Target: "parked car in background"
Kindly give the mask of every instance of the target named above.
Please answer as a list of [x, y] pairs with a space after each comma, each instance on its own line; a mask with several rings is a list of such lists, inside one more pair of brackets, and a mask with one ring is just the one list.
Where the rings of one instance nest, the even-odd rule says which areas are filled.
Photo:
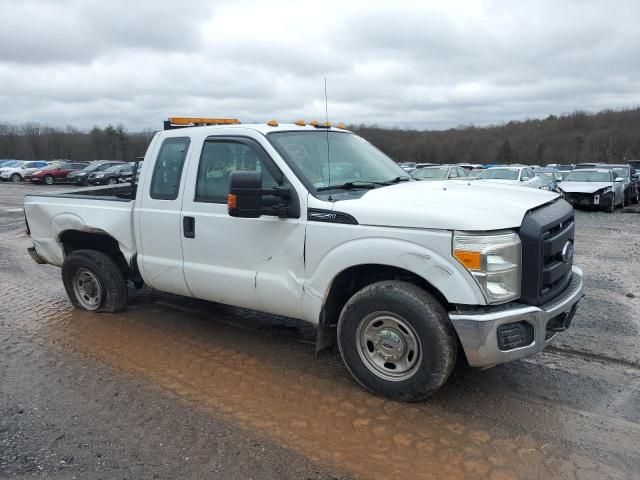
[[131, 177], [133, 173], [133, 164], [116, 164], [104, 170], [95, 171], [89, 174], [87, 180], [88, 184], [93, 185], [113, 185], [119, 182], [121, 178], [127, 177]]
[[48, 165], [48, 162], [44, 161], [18, 161], [18, 164], [0, 166], [0, 179], [5, 181], [20, 182], [24, 181], [27, 174], [34, 172]]
[[416, 162], [403, 162], [399, 164], [400, 167], [408, 173], [410, 174], [416, 170]]
[[92, 162], [82, 170], [73, 171], [67, 175], [67, 182], [78, 185], [89, 185], [88, 178], [92, 173], [103, 171], [115, 166], [124, 165], [124, 162], [120, 161], [97, 160]]
[[26, 172], [24, 177], [24, 181], [31, 181], [33, 175], [43, 168], [50, 168], [54, 166], [60, 165], [65, 162], [55, 160], [57, 161], [47, 161], [47, 165], [36, 170], [30, 170]]
[[13, 159], [1, 159], [0, 162], [0, 167], [4, 166], [11, 162], [16, 162], [19, 160]]
[[590, 169], [597, 168], [599, 164], [600, 163], [579, 163], [574, 166], [574, 169]]
[[417, 180], [439, 180], [462, 179], [468, 179], [469, 175], [465, 169], [460, 167], [447, 165], [443, 165], [441, 166], [432, 166], [419, 169], [412, 173], [412, 177]]
[[562, 179], [565, 179], [572, 170], [572, 169], [570, 170], [558, 170], [559, 174], [561, 175]]
[[635, 160], [630, 160], [626, 161], [626, 164], [630, 166], [636, 170], [636, 171], [640, 171], [640, 160], [637, 160], [633, 159]]
[[437, 166], [439, 165], [437, 164], [431, 163], [427, 163], [421, 162], [423, 163], [416, 163], [416, 169], [421, 169], [426, 167]]
[[542, 182], [540, 178], [536, 176], [531, 168], [522, 166], [509, 166], [505, 167], [491, 167], [481, 173], [476, 177], [476, 181], [482, 181], [500, 183], [535, 188], [539, 188]]
[[470, 171], [476, 169], [484, 169], [484, 166], [481, 164], [461, 163], [457, 163], [456, 166], [463, 168], [468, 171]]
[[547, 167], [533, 168], [534, 173], [541, 179], [541, 183], [540, 188], [544, 190], [551, 191], [557, 191], [557, 184], [563, 180], [563, 176], [556, 169]]
[[552, 168], [554, 168], [559, 171], [566, 171], [573, 170], [575, 166], [574, 164], [561, 164], [551, 163], [553, 164], [548, 164], [547, 167]]
[[49, 185], [56, 183], [63, 183], [67, 182], [67, 177], [70, 172], [82, 170], [87, 167], [88, 163], [74, 162], [64, 162], [62, 163], [50, 165], [35, 172], [31, 175], [31, 179], [32, 183], [43, 183]]
[[640, 200], [640, 195], [638, 183], [638, 178], [635, 169], [629, 165], [615, 164], [602, 164], [598, 167], [611, 170], [623, 179], [624, 201], [624, 205], [627, 206], [632, 203], [638, 204]]
[[612, 213], [617, 206], [622, 206], [624, 202], [623, 179], [616, 174], [612, 170], [604, 169], [576, 169], [570, 173], [557, 187], [564, 193], [564, 198], [575, 207], [591, 207], [605, 210]]

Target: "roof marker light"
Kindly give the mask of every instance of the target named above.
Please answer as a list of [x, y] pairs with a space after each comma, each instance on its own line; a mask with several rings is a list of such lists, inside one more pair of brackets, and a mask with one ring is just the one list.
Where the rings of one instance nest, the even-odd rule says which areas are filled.
[[267, 122], [268, 127], [269, 126], [274, 127], [278, 127], [278, 121], [274, 119], [273, 119]]
[[346, 129], [346, 125], [342, 122], [341, 122], [337, 124], [336, 127], [342, 129]]
[[317, 127], [321, 124], [316, 120], [314, 120], [310, 122], [310, 126], [311, 125], [315, 127]]
[[295, 122], [295, 125], [300, 126], [306, 126], [306, 122], [304, 120], [300, 119]]

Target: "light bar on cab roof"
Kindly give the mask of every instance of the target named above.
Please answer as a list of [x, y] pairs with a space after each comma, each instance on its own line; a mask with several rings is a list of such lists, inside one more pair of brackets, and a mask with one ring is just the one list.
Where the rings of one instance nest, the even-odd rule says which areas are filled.
[[166, 121], [164, 123], [164, 129], [166, 130], [176, 128], [195, 126], [220, 125], [232, 125], [241, 123], [239, 119], [231, 118], [218, 118], [196, 117], [171, 117]]

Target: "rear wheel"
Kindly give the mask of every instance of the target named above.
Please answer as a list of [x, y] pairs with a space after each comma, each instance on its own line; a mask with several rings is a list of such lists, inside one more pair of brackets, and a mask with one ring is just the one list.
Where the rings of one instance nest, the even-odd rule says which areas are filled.
[[22, 180], [21, 174], [15, 173], [11, 175], [10, 180], [15, 183], [21, 182]]
[[429, 397], [445, 383], [454, 367], [457, 353], [457, 340], [444, 308], [432, 295], [415, 285], [400, 281], [381, 281], [363, 288], [350, 299], [342, 310], [338, 325], [338, 342], [343, 359], [352, 376], [365, 388], [371, 392], [388, 398], [409, 401], [417, 401]]
[[48, 185], [52, 185], [54, 182], [54, 177], [51, 175], [45, 175], [43, 181], [44, 179], [44, 183]]
[[72, 303], [75, 307], [89, 311], [119, 312], [125, 310], [127, 303], [127, 286], [125, 276], [116, 263], [104, 253], [92, 250], [77, 250], [66, 257], [62, 267], [62, 277], [65, 289]]

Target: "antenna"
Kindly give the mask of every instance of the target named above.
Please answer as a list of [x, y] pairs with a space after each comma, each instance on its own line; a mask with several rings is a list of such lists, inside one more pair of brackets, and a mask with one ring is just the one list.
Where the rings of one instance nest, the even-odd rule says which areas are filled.
[[328, 103], [327, 88], [327, 80], [324, 76], [324, 83], [325, 105], [325, 117], [327, 152], [328, 181], [329, 187], [330, 187], [328, 200], [333, 201], [332, 195], [331, 182], [330, 152], [329, 131]]

